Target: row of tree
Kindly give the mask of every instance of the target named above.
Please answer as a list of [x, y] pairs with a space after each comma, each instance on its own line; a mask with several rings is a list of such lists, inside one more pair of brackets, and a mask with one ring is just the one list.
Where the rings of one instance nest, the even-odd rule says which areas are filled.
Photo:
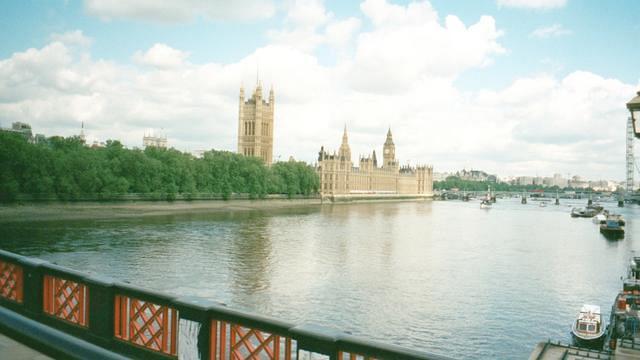
[[250, 198], [263, 198], [268, 194], [307, 195], [318, 193], [319, 179], [313, 168], [302, 162], [279, 162], [268, 167], [259, 158], [245, 156], [225, 151], [208, 151], [200, 158], [172, 149], [148, 148], [144, 150], [125, 148], [119, 141], [109, 140], [105, 147], [89, 148], [77, 137], [52, 137], [41, 143], [32, 144], [16, 133], [0, 131], [0, 201], [14, 201], [19, 194], [55, 196], [61, 200], [71, 200], [92, 197], [110, 199], [117, 195], [134, 193], [139, 194], [152, 194], [154, 198], [172, 200], [179, 194], [187, 198], [198, 193], [217, 194], [226, 199], [235, 193], [248, 194]]
[[527, 185], [520, 185], [501, 182], [480, 181], [464, 180], [457, 176], [449, 176], [443, 181], [434, 181], [434, 189], [441, 190], [446, 190], [457, 189], [463, 191], [486, 191], [490, 186], [493, 191], [507, 191], [518, 192], [539, 190], [543, 190], [547, 192], [566, 191], [593, 192], [593, 189], [574, 188], [570, 187], [561, 188], [557, 186]]

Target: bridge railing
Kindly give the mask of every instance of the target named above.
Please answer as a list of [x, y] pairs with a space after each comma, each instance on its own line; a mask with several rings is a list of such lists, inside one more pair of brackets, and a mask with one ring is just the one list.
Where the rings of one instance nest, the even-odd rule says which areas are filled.
[[205, 359], [327, 359], [331, 360], [376, 359], [446, 359], [441, 356], [368, 340], [330, 329], [313, 325], [297, 325], [271, 318], [229, 308], [223, 304], [195, 297], [180, 297], [140, 288], [130, 284], [73, 270], [44, 261], [0, 250], [0, 305], [22, 315], [78, 338], [129, 357], [149, 359], [173, 359], [185, 357]]

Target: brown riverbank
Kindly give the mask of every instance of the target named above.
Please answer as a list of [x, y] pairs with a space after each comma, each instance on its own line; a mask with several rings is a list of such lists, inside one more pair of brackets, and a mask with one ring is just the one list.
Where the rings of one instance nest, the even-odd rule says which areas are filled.
[[265, 209], [276, 209], [301, 206], [318, 206], [322, 203], [318, 197], [314, 199], [290, 199], [248, 200], [236, 200], [178, 201], [170, 202], [162, 201], [152, 202], [146, 201], [118, 202], [40, 203], [32, 203], [13, 205], [0, 205], [0, 222], [64, 220], [99, 219], [171, 215], [177, 214], [256, 210]]

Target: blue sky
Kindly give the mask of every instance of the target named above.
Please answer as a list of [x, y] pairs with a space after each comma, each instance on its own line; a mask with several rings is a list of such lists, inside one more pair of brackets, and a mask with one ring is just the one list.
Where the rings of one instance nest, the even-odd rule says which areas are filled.
[[[262, 81], [276, 87], [282, 141], [276, 140], [276, 153], [312, 161], [319, 146], [337, 146], [342, 123], [351, 128], [354, 152], [364, 154], [381, 145], [387, 123], [397, 130], [400, 160], [433, 163], [443, 171], [466, 167], [480, 168], [506, 175], [565, 172], [622, 179], [624, 150], [622, 129], [599, 136], [573, 133], [577, 124], [564, 119], [572, 112], [562, 108], [562, 103], [586, 109], [584, 114], [574, 114], [586, 124], [600, 124], [624, 129], [624, 102], [640, 84], [640, 22], [638, 1], [553, 0], [395, 1], [335, 1], [305, 0], [274, 3], [242, 0], [229, 7], [225, 2], [195, 0], [156, 2], [137, 0], [118, 4], [108, 0], [23, 1], [6, 3], [0, 19], [0, 59], [5, 66], [0, 79], [9, 90], [18, 73], [32, 80], [17, 95], [0, 100], [0, 124], [5, 127], [13, 120], [23, 120], [46, 133], [74, 134], [78, 122], [85, 121], [97, 141], [118, 136], [129, 146], [138, 146], [140, 133], [162, 129], [177, 148], [187, 151], [210, 147], [234, 150], [234, 109], [239, 83], [251, 84], [256, 62], [260, 63]], [[594, 143], [611, 157], [620, 158], [620, 165], [600, 160], [592, 152]], [[189, 96], [189, 100], [153, 102], [166, 94]], [[116, 107], [120, 114], [139, 114], [130, 119], [110, 117], [108, 107]], [[48, 63], [47, 55], [57, 59], [56, 66], [35, 70], [31, 64]], [[461, 136], [441, 123], [459, 124], [469, 132]], [[466, 140], [460, 144], [444, 141], [433, 132]], [[499, 146], [482, 140], [493, 133], [502, 137]], [[194, 127], [205, 126], [196, 135], [184, 131], [184, 122]], [[117, 94], [135, 93], [139, 100], [128, 103]], [[319, 129], [301, 127], [300, 118], [308, 118]], [[397, 42], [415, 36], [415, 49]], [[526, 149], [526, 156], [513, 156], [514, 149]], [[298, 136], [308, 141], [303, 146], [290, 139]], [[422, 108], [414, 105], [426, 96], [430, 98]], [[536, 104], [530, 106], [521, 102], [536, 98]], [[370, 109], [385, 103], [392, 109]], [[304, 96], [304, 92], [319, 92], [312, 97]], [[165, 86], [163, 95], [158, 93], [159, 84]], [[547, 100], [540, 94], [556, 94]], [[333, 27], [342, 31], [330, 36]], [[201, 76], [211, 76], [209, 84]], [[339, 101], [344, 112], [335, 108]], [[603, 104], [591, 104], [597, 98]], [[452, 29], [461, 21], [462, 28]], [[42, 79], [53, 79], [49, 85]]]
[[[543, 71], [564, 74], [576, 69], [592, 71], [606, 77], [612, 77], [628, 82], [637, 82], [640, 75], [639, 65], [632, 60], [640, 58], [640, 21], [637, 16], [640, 11], [640, 4], [634, 0], [604, 2], [596, 0], [568, 1], [565, 6], [555, 9], [526, 9], [501, 6], [492, 0], [456, 1], [436, 0], [430, 2], [442, 17], [453, 13], [467, 24], [477, 21], [481, 15], [490, 15], [496, 19], [497, 27], [504, 32], [501, 42], [509, 51], [507, 55], [496, 58], [494, 66], [482, 70], [465, 73], [458, 81], [463, 88], [474, 89], [487, 86], [498, 88], [507, 84], [515, 77]], [[169, 23], [123, 19], [102, 21], [86, 13], [82, 0], [36, 1], [29, 0], [8, 3], [0, 20], [0, 31], [4, 34], [0, 46], [0, 55], [4, 58], [30, 47], [40, 48], [49, 41], [51, 33], [63, 33], [70, 30], [82, 29], [84, 34], [94, 39], [92, 56], [125, 63], [131, 61], [131, 54], [140, 49], [161, 42], [188, 52], [192, 61], [198, 63], [215, 62], [228, 64], [248, 55], [268, 42], [264, 34], [269, 29], [283, 22], [286, 13], [279, 11], [271, 18], [240, 21], [226, 20], [208, 20], [200, 16], [183, 23]], [[360, 15], [359, 1], [326, 1], [326, 7], [337, 16], [346, 17]], [[560, 24], [571, 33], [544, 39], [533, 39], [530, 35], [535, 29]], [[320, 58], [327, 63], [332, 61], [330, 57]], [[398, 5], [409, 1], [396, 1]]]

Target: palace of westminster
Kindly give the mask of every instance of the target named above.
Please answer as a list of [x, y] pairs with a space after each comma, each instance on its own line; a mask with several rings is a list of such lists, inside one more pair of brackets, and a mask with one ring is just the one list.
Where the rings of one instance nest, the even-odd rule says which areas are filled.
[[[322, 147], [319, 153], [316, 169], [320, 178], [320, 191], [322, 196], [341, 196], [396, 195], [423, 197], [431, 197], [433, 193], [433, 168], [429, 166], [400, 166], [395, 156], [395, 147], [390, 128], [387, 133], [386, 140], [383, 146], [383, 161], [379, 167], [375, 151], [369, 156], [359, 158], [359, 167], [355, 167], [352, 161], [346, 126], [338, 152], [328, 153]], [[273, 160], [274, 109], [275, 101], [273, 88], [269, 90], [268, 101], [263, 97], [262, 86], [259, 81], [250, 98], [245, 99], [244, 87], [240, 87], [238, 127], [238, 153], [247, 156], [257, 156], [270, 166]]]

